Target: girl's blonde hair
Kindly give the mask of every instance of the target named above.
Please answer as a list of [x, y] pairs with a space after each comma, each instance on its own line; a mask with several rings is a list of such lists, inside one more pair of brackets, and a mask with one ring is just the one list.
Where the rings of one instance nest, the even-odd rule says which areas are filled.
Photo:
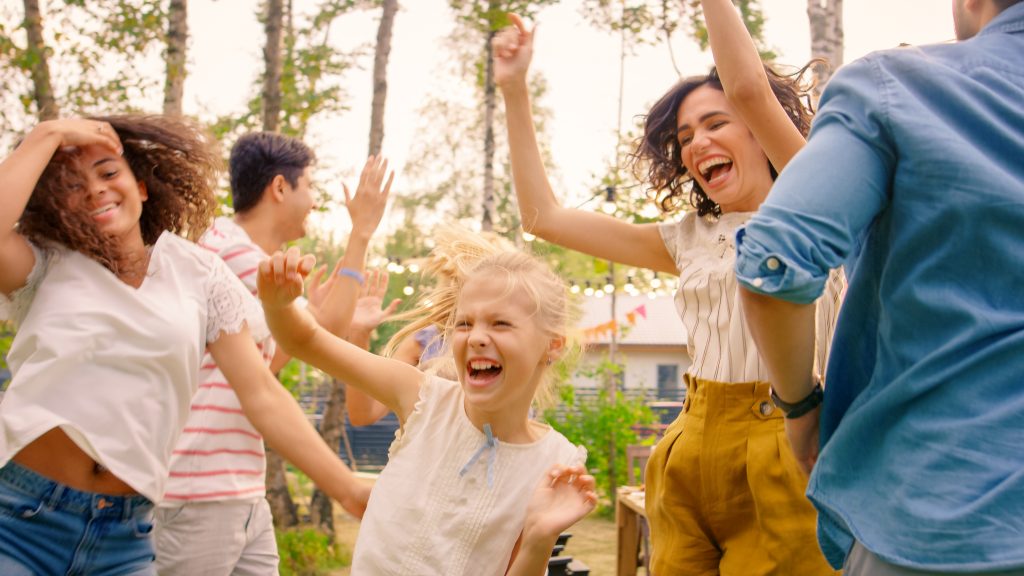
[[[578, 305], [571, 299], [566, 283], [540, 259], [517, 250], [505, 240], [496, 236], [488, 237], [452, 226], [444, 226], [435, 231], [435, 247], [424, 269], [424, 274], [433, 275], [437, 280], [436, 285], [420, 297], [416, 306], [395, 319], [412, 319], [390, 339], [385, 348], [385, 355], [391, 355], [402, 340], [431, 325], [437, 326], [443, 335], [444, 363], [431, 365], [429, 371], [455, 373], [450, 344], [457, 307], [462, 288], [468, 279], [483, 274], [504, 274], [508, 281], [508, 292], [522, 288], [535, 304], [533, 317], [543, 331], [553, 338], [565, 338], [561, 361], [574, 357], [580, 340], [570, 330], [578, 316]], [[544, 376], [533, 400], [538, 407], [546, 407], [552, 398], [550, 369]]]

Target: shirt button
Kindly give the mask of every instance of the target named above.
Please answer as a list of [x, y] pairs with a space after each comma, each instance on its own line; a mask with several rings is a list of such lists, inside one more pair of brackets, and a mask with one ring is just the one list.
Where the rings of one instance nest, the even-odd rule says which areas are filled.
[[767, 401], [764, 401], [760, 403], [759, 409], [760, 413], [764, 416], [768, 416], [772, 414], [774, 410], [774, 407], [772, 403]]
[[763, 279], [761, 278], [756, 278], [752, 280], [751, 284], [755, 287], [761, 287], [763, 283]]
[[778, 259], [774, 257], [771, 257], [766, 260], [766, 266], [769, 270], [774, 271], [780, 267], [780, 263]]

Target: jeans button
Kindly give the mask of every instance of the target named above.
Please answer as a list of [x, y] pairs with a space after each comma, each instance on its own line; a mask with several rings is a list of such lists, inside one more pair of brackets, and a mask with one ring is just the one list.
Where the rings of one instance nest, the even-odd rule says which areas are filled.
[[771, 402], [767, 401], [760, 402], [759, 411], [763, 416], [767, 416], [771, 415], [774, 411], [775, 407]]

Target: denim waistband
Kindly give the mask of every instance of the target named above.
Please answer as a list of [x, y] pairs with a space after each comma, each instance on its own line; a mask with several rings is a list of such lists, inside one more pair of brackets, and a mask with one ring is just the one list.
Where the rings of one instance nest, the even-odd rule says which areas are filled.
[[80, 491], [42, 476], [30, 469], [10, 461], [0, 469], [0, 483], [29, 497], [39, 498], [43, 504], [53, 509], [60, 509], [79, 514], [89, 514], [93, 517], [119, 517], [125, 519], [149, 512], [153, 505], [148, 499], [140, 495], [126, 495], [122, 496]]

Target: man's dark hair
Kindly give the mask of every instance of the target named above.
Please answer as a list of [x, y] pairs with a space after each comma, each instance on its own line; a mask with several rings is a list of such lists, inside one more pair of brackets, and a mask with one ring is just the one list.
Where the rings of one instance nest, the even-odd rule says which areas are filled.
[[245, 212], [257, 204], [266, 188], [276, 175], [281, 174], [294, 188], [307, 167], [315, 162], [315, 153], [299, 139], [268, 132], [259, 132], [244, 135], [238, 140], [231, 151], [229, 163], [231, 189], [234, 211]]

